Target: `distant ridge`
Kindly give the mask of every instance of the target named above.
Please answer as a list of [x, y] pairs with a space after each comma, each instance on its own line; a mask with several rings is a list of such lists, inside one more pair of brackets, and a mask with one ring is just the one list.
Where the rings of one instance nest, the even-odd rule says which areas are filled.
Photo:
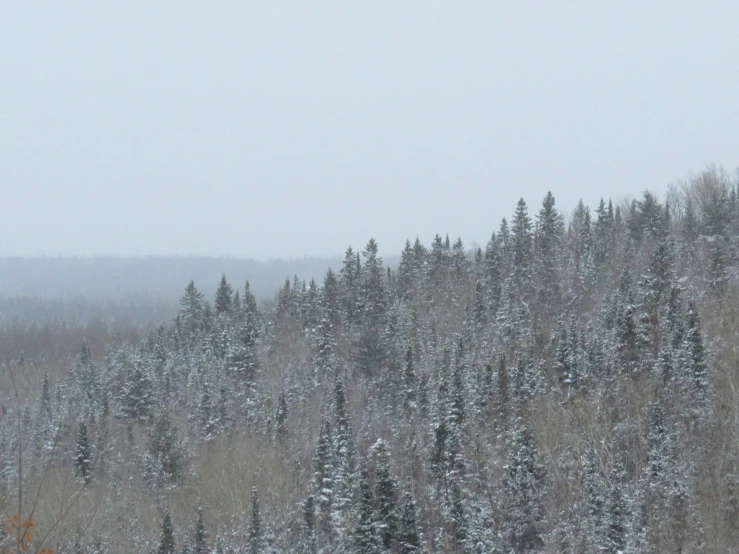
[[272, 298], [287, 276], [291, 279], [296, 275], [301, 279], [322, 281], [328, 268], [339, 269], [342, 257], [322, 258], [311, 257], [264, 261], [226, 257], [186, 256], [170, 256], [123, 257], [102, 256], [98, 257], [0, 257], [0, 297], [30, 296], [44, 298], [130, 298], [134, 296], [172, 301], [178, 300], [191, 278], [209, 297], [214, 293], [223, 272], [234, 286], [242, 290], [247, 279], [254, 294], [261, 299]]

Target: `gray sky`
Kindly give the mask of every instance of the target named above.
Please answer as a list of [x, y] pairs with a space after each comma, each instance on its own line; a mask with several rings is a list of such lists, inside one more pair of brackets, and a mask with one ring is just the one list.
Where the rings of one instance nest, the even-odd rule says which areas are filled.
[[26, 1], [2, 2], [0, 21], [0, 255], [204, 254], [263, 257], [341, 254], [348, 244], [361, 247], [374, 235], [384, 255], [398, 254], [407, 236], [429, 243], [436, 231], [483, 244], [524, 195], [533, 215], [547, 190], [553, 190], [559, 206], [570, 212], [580, 196], [593, 207], [600, 196], [636, 195], [646, 188], [657, 190], [715, 161], [731, 170], [739, 163], [739, 8], [737, 2], [628, 1], [608, 2], [397, 1], [253, 2], [244, 1], [127, 0], [123, 2]]

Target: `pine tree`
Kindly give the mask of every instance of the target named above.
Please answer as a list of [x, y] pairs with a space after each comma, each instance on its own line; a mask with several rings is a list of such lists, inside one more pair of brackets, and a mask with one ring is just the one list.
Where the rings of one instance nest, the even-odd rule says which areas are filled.
[[697, 410], [706, 405], [707, 399], [708, 378], [707, 373], [707, 367], [701, 329], [700, 318], [695, 303], [690, 300], [686, 317], [686, 322], [688, 327], [688, 331], [685, 348], [687, 352], [686, 361], [686, 377], [688, 389], [693, 395], [694, 400], [697, 402]]
[[233, 305], [234, 301], [233, 296], [233, 289], [226, 279], [225, 272], [223, 275], [216, 293], [215, 304], [216, 314], [230, 314], [233, 310]]
[[277, 441], [281, 444], [285, 444], [288, 437], [288, 432], [287, 421], [288, 409], [285, 394], [281, 392], [278, 399], [278, 406], [276, 416], [276, 424], [277, 422], [276, 435]]
[[500, 422], [500, 427], [505, 429], [507, 420], [509, 416], [510, 408], [510, 397], [508, 371], [506, 361], [506, 357], [504, 353], [500, 353], [498, 357], [497, 378], [497, 383], [498, 387], [497, 394], [497, 415]]
[[385, 441], [378, 439], [372, 448], [376, 460], [375, 479], [375, 497], [377, 529], [381, 545], [386, 549], [390, 549], [396, 538], [398, 523], [398, 510], [396, 504], [396, 484], [390, 473], [390, 453]]
[[198, 508], [198, 518], [196, 524], [195, 532], [192, 543], [192, 554], [208, 554], [207, 537], [203, 517], [202, 508]]
[[206, 380], [202, 387], [202, 393], [198, 412], [198, 416], [201, 438], [206, 441], [210, 441], [215, 437], [217, 430], [217, 422], [212, 399], [208, 382]]
[[450, 517], [452, 525], [452, 534], [457, 545], [464, 551], [468, 536], [468, 530], [467, 517], [465, 509], [465, 501], [459, 479], [455, 478], [451, 480], [451, 487]]
[[309, 554], [314, 554], [317, 552], [316, 529], [315, 504], [315, 500], [313, 495], [308, 495], [303, 508], [304, 536], [304, 545], [305, 551]]
[[74, 462], [78, 476], [86, 486], [92, 482], [93, 475], [92, 470], [92, 457], [91, 448], [88, 437], [87, 426], [84, 422], [81, 422], [78, 428]]
[[346, 251], [344, 261], [340, 271], [339, 282], [342, 291], [343, 309], [346, 319], [351, 324], [356, 323], [359, 309], [359, 292], [361, 273], [361, 266], [358, 261], [359, 252], [355, 254], [351, 246]]
[[504, 485], [508, 495], [508, 518], [509, 522], [508, 535], [509, 541], [519, 551], [525, 551], [540, 547], [543, 543], [538, 526], [541, 508], [540, 499], [544, 482], [544, 471], [539, 459], [538, 451], [532, 434], [528, 426], [523, 419], [519, 417], [513, 430], [506, 476], [504, 480]]
[[610, 201], [607, 210], [605, 202], [602, 197], [596, 211], [597, 217], [594, 230], [594, 262], [597, 268], [602, 268], [608, 259], [611, 252], [613, 227], [613, 214], [612, 205]]
[[259, 365], [259, 361], [257, 349], [259, 336], [256, 315], [247, 311], [235, 330], [235, 335], [230, 342], [227, 358], [227, 366], [232, 373], [236, 375], [249, 395], [254, 388]]
[[417, 524], [417, 508], [411, 492], [408, 490], [404, 493], [402, 514], [399, 521], [398, 530], [398, 550], [399, 554], [412, 554], [419, 551], [420, 547], [420, 539]]
[[324, 414], [314, 461], [314, 475], [317, 494], [317, 503], [318, 519], [317, 530], [321, 543], [333, 541], [333, 525], [332, 514], [334, 461], [330, 419]]
[[371, 238], [368, 243], [363, 253], [365, 260], [361, 283], [361, 295], [362, 317], [367, 324], [374, 327], [383, 323], [386, 310], [386, 295], [383, 280], [382, 258], [378, 257], [378, 246], [375, 240]]
[[471, 269], [470, 260], [469, 260], [465, 251], [464, 244], [461, 238], [457, 238], [457, 239], [452, 247], [452, 265], [455, 278], [460, 282], [464, 282], [464, 279], [470, 275]]
[[184, 476], [187, 464], [187, 454], [177, 436], [177, 430], [171, 422], [168, 414], [164, 412], [159, 416], [150, 433], [148, 451], [148, 467], [145, 472], [159, 484], [175, 483], [181, 480]]
[[198, 290], [192, 279], [186, 288], [185, 293], [180, 301], [180, 316], [187, 340], [192, 341], [195, 333], [201, 329], [205, 322], [205, 302], [203, 293]]
[[375, 522], [374, 500], [370, 483], [368, 470], [365, 466], [360, 469], [359, 488], [359, 501], [357, 525], [353, 535], [353, 552], [357, 554], [380, 554], [382, 551], [380, 538], [377, 532]]
[[334, 272], [329, 268], [326, 274], [321, 292], [320, 303], [322, 312], [329, 322], [332, 327], [338, 326], [342, 319], [341, 308], [342, 297], [338, 281]]
[[466, 402], [465, 393], [465, 371], [463, 347], [463, 341], [460, 339], [453, 371], [452, 378], [451, 403], [449, 409], [451, 421], [457, 429], [461, 428], [465, 420], [465, 406]]
[[530, 278], [531, 262], [532, 240], [532, 223], [531, 219], [528, 215], [528, 209], [525, 201], [522, 197], [518, 202], [512, 221], [511, 230], [512, 236], [512, 258], [516, 281], [520, 287]]
[[617, 554], [624, 551], [626, 543], [626, 530], [627, 504], [622, 489], [624, 485], [624, 469], [620, 464], [616, 464], [611, 474], [606, 516], [605, 521], [606, 528], [605, 533], [605, 547], [604, 551], [608, 554]]
[[251, 524], [249, 530], [249, 554], [261, 554], [263, 550], [263, 532], [259, 504], [257, 488], [255, 484], [252, 489], [252, 493], [251, 497], [252, 501]]
[[164, 514], [162, 526], [162, 532], [158, 552], [158, 554], [175, 554], [176, 548], [175, 544], [173, 524], [169, 510], [167, 507]]
[[647, 292], [647, 296], [646, 300], [650, 313], [655, 313], [662, 304], [663, 300], [670, 290], [674, 275], [674, 249], [671, 238], [667, 233], [661, 237], [650, 258], [648, 272], [645, 281]]
[[586, 495], [586, 507], [587, 535], [589, 548], [593, 551], [598, 551], [603, 548], [602, 531], [604, 524], [606, 505], [606, 498], [607, 494], [601, 472], [597, 465], [595, 452], [592, 447], [587, 450], [583, 459], [583, 478], [584, 492]]
[[535, 241], [536, 250], [535, 269], [538, 307], [546, 314], [555, 313], [558, 308], [561, 297], [559, 262], [559, 251], [563, 229], [562, 219], [555, 207], [555, 199], [550, 191], [545, 198], [541, 209], [537, 217]]
[[343, 534], [345, 527], [345, 522], [350, 508], [349, 504], [354, 495], [353, 487], [355, 474], [355, 446], [350, 417], [347, 408], [346, 397], [342, 380], [337, 376], [334, 386], [334, 458], [332, 519], [334, 528], [339, 535]]
[[488, 311], [494, 314], [498, 307], [502, 290], [502, 285], [504, 276], [507, 272], [504, 262], [505, 256], [503, 251], [502, 240], [500, 236], [493, 233], [486, 246], [484, 258], [484, 288], [486, 295]]
[[409, 344], [406, 348], [405, 362], [404, 385], [403, 404], [406, 415], [411, 415], [416, 407], [417, 384], [415, 371], [413, 361], [413, 355], [412, 348]]

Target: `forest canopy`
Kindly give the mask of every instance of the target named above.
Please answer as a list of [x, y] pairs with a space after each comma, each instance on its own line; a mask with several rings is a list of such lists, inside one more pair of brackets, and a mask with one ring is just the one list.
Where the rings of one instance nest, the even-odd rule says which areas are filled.
[[[603, 198], [595, 208], [579, 203], [566, 220], [552, 192], [530, 205], [523, 197], [480, 249], [469, 249], [461, 239], [437, 234], [429, 244], [408, 240], [395, 267], [385, 263], [376, 240], [347, 248], [341, 263], [318, 280], [286, 279], [271, 302], [259, 303], [249, 282], [214, 274], [206, 295], [195, 280], [184, 281], [175, 317], [141, 334], [63, 335], [77, 354], [69, 364], [43, 355], [44, 342], [33, 357], [17, 351], [3, 363], [0, 379], [0, 553], [50, 548], [55, 552], [207, 552], [290, 553], [727, 552], [739, 547], [739, 351], [739, 180], [711, 167], [661, 198], [648, 191], [628, 203]], [[36, 322], [14, 330], [6, 349], [39, 331]]]

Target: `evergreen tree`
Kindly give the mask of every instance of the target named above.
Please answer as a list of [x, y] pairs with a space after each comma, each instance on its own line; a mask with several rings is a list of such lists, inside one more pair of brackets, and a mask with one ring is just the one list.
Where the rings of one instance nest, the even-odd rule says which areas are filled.
[[206, 441], [212, 440], [216, 435], [218, 424], [216, 416], [208, 382], [203, 382], [202, 393], [198, 413], [199, 424], [202, 439]]
[[689, 304], [686, 316], [686, 321], [688, 328], [685, 348], [687, 352], [686, 361], [686, 377], [688, 389], [692, 394], [698, 409], [706, 405], [707, 399], [708, 378], [707, 373], [707, 367], [701, 329], [700, 318], [695, 304], [692, 300]]
[[353, 551], [357, 554], [380, 554], [382, 551], [380, 538], [378, 535], [375, 522], [374, 500], [370, 483], [368, 470], [363, 466], [360, 471], [359, 486], [359, 503], [357, 525], [353, 537]]
[[513, 430], [506, 476], [504, 483], [508, 496], [508, 537], [517, 552], [531, 550], [543, 545], [538, 526], [541, 508], [540, 501], [545, 474], [539, 459], [538, 451], [532, 434], [524, 420], [519, 417]]
[[398, 550], [399, 554], [411, 554], [420, 551], [420, 539], [417, 524], [417, 508], [411, 492], [409, 490], [404, 493], [402, 514], [399, 521], [398, 530]]
[[487, 303], [488, 310], [494, 314], [497, 309], [501, 296], [503, 280], [504, 276], [507, 272], [505, 265], [505, 254], [503, 250], [501, 235], [497, 235], [493, 233], [491, 238], [487, 244], [484, 257], [484, 289], [486, 293]]
[[610, 480], [609, 495], [607, 501], [607, 510], [605, 522], [606, 527], [605, 538], [605, 547], [604, 551], [609, 554], [617, 554], [624, 551], [626, 543], [626, 526], [627, 508], [626, 499], [622, 491], [624, 484], [624, 469], [619, 463], [613, 469]]
[[252, 489], [252, 493], [251, 497], [252, 501], [251, 524], [249, 530], [249, 554], [261, 554], [263, 551], [263, 532], [259, 504], [257, 488], [255, 484]]
[[512, 237], [512, 260], [517, 284], [521, 286], [529, 280], [531, 267], [532, 235], [532, 221], [528, 214], [528, 209], [525, 201], [522, 197], [518, 202], [512, 221], [511, 229]]
[[505, 353], [501, 353], [498, 358], [497, 379], [498, 390], [497, 393], [497, 415], [501, 423], [501, 427], [505, 428], [510, 410], [510, 396], [508, 372]]
[[277, 440], [280, 444], [284, 444], [287, 440], [288, 436], [287, 417], [288, 409], [285, 394], [281, 392], [278, 399], [278, 406], [276, 416], [277, 427], [276, 430], [276, 436]]
[[604, 542], [602, 538], [602, 531], [604, 527], [604, 520], [606, 516], [606, 500], [607, 493], [605, 489], [605, 484], [596, 461], [596, 456], [593, 448], [589, 448], [583, 458], [583, 470], [584, 476], [583, 481], [586, 498], [586, 514], [588, 543], [589, 547], [592, 551], [597, 551], [602, 550], [604, 546]]
[[192, 554], [208, 554], [209, 552], [207, 544], [207, 535], [203, 519], [202, 509], [198, 507], [198, 519], [197, 519], [195, 531], [193, 539]]
[[555, 313], [559, 305], [561, 296], [559, 264], [559, 250], [563, 228], [561, 217], [555, 207], [555, 199], [550, 191], [545, 198], [541, 209], [537, 217], [535, 243], [536, 247], [535, 270], [536, 277], [537, 299], [540, 309], [547, 314]]
[[176, 549], [174, 535], [174, 530], [169, 508], [167, 508], [164, 514], [162, 526], [162, 532], [158, 550], [158, 554], [175, 554]]
[[314, 475], [318, 504], [317, 508], [318, 514], [318, 521], [317, 530], [322, 543], [326, 542], [330, 543], [333, 539], [333, 522], [332, 515], [334, 462], [333, 455], [331, 426], [329, 418], [324, 415], [314, 461]]
[[337, 534], [341, 537], [344, 533], [351, 500], [354, 496], [355, 460], [355, 446], [350, 417], [347, 409], [345, 393], [342, 380], [337, 376], [334, 387], [334, 415], [335, 421], [334, 434], [334, 468], [332, 484], [333, 497], [332, 510], [332, 516], [333, 526]]
[[375, 497], [377, 529], [381, 545], [389, 551], [396, 538], [398, 526], [398, 510], [396, 504], [396, 485], [390, 471], [390, 454], [386, 442], [380, 439], [371, 447], [376, 459], [375, 480]]
[[610, 202], [607, 209], [605, 202], [602, 197], [596, 211], [597, 217], [594, 230], [594, 262], [597, 268], [602, 268], [608, 259], [611, 252], [613, 227], [613, 215], [612, 204]]
[[93, 478], [92, 457], [91, 448], [88, 437], [87, 426], [84, 422], [81, 422], [78, 427], [74, 461], [78, 477], [87, 485], [91, 483]]
[[404, 401], [404, 410], [407, 415], [411, 415], [416, 406], [417, 381], [413, 361], [413, 357], [412, 348], [409, 344], [406, 348], [405, 363], [404, 386], [403, 403]]
[[314, 554], [317, 552], [316, 531], [315, 500], [313, 495], [308, 495], [303, 510], [303, 516], [305, 539], [304, 547], [306, 552], [309, 554]]
[[233, 289], [226, 279], [225, 273], [224, 273], [217, 290], [215, 300], [215, 304], [216, 314], [230, 314], [233, 310], [234, 299], [233, 298]]
[[351, 246], [346, 251], [342, 269], [340, 270], [339, 283], [342, 291], [343, 303], [343, 310], [348, 323], [353, 324], [357, 322], [357, 316], [359, 309], [359, 292], [361, 273], [361, 267], [359, 264], [359, 253], [355, 254]]
[[152, 415], [152, 411], [154, 400], [152, 395], [153, 383], [147, 371], [139, 365], [121, 388], [118, 400], [119, 407], [118, 414], [122, 418], [130, 420], [146, 420]]
[[667, 233], [661, 237], [650, 258], [648, 273], [646, 277], [647, 299], [648, 307], [653, 314], [662, 304], [664, 298], [670, 290], [674, 275], [674, 251], [671, 238]]
[[180, 301], [180, 316], [184, 330], [187, 336], [187, 340], [192, 341], [195, 333], [202, 328], [205, 322], [205, 309], [206, 305], [203, 294], [196, 287], [192, 279], [186, 288], [185, 293]]
[[149, 479], [159, 484], [175, 483], [181, 480], [185, 473], [187, 462], [187, 454], [177, 436], [177, 430], [172, 424], [168, 415], [165, 411], [159, 416], [150, 433], [148, 449], [148, 457], [146, 462], [145, 473]]
[[386, 295], [384, 287], [383, 278], [382, 258], [378, 257], [378, 247], [376, 241], [371, 238], [363, 252], [365, 258], [365, 262], [362, 276], [361, 295], [362, 316], [365, 322], [371, 326], [381, 325], [383, 323], [386, 310]]
[[455, 277], [463, 282], [465, 278], [469, 276], [471, 269], [470, 261], [467, 256], [462, 239], [458, 237], [457, 239], [452, 247], [452, 264]]
[[320, 302], [322, 311], [324, 315], [328, 320], [332, 327], [338, 326], [342, 318], [341, 313], [341, 303], [342, 299], [341, 292], [339, 288], [339, 283], [334, 272], [329, 268], [326, 274], [321, 292], [321, 297]]

